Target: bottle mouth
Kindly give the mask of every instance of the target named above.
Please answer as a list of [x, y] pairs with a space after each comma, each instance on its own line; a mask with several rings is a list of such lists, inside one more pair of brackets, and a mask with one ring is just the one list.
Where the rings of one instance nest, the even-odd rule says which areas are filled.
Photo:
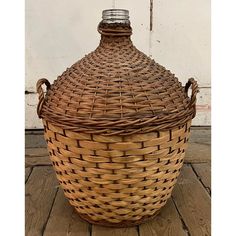
[[129, 17], [129, 11], [124, 9], [106, 9], [108, 10], [103, 10], [102, 15], [102, 22], [105, 23], [121, 23], [130, 24]]

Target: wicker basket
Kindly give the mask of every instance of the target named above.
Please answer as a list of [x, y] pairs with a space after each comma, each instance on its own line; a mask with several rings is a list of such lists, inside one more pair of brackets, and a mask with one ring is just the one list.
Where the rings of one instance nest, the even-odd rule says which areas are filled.
[[[195, 79], [189, 79], [184, 88], [173, 74], [134, 47], [130, 38], [132, 31], [128, 18], [128, 12], [124, 10], [105, 10], [103, 14], [103, 21], [99, 24], [98, 31], [102, 34], [100, 44], [96, 50], [74, 64], [55, 80], [51, 86], [47, 79], [40, 79], [37, 84], [37, 90], [39, 94], [38, 114], [43, 120], [45, 135], [51, 160], [61, 187], [69, 201], [76, 209], [82, 218], [92, 223], [118, 227], [136, 225], [156, 215], [170, 196], [182, 166], [190, 131], [191, 121], [195, 114], [196, 95], [199, 90]], [[192, 85], [192, 96], [188, 98], [188, 89]], [[48, 88], [45, 96], [42, 87], [43, 83]], [[118, 16], [118, 21], [113, 19], [114, 15]], [[112, 23], [108, 20], [112, 19]]]

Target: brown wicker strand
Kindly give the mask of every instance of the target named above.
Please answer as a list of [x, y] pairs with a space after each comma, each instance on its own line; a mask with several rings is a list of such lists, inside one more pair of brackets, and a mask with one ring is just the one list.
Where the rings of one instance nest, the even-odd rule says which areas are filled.
[[47, 79], [43, 78], [41, 79], [39, 79], [36, 85], [36, 89], [38, 94], [39, 94], [39, 100], [37, 108], [37, 113], [40, 119], [41, 118], [43, 117], [41, 115], [42, 111], [42, 107], [44, 103], [44, 92], [42, 88], [42, 85], [45, 84], [48, 91], [49, 88], [50, 90], [50, 86], [51, 86], [49, 81]]
[[198, 86], [197, 81], [192, 78], [190, 78], [186, 84], [185, 87], [185, 91], [188, 95], [188, 90], [191, 85], [192, 87], [192, 89], [191, 100], [189, 104], [189, 107], [193, 107], [194, 109], [194, 114], [193, 118], [195, 117], [196, 113], [196, 98], [197, 94], [199, 91], [199, 90]]
[[[39, 94], [38, 114], [42, 117], [46, 118], [46, 120], [49, 116], [52, 123], [61, 127], [65, 127], [68, 129], [75, 131], [85, 131], [86, 127], [88, 127], [88, 133], [91, 128], [95, 126], [97, 130], [95, 131], [102, 133], [106, 132], [106, 135], [112, 135], [117, 134], [128, 135], [134, 132], [140, 132], [152, 131], [160, 129], [166, 129], [174, 127], [178, 123], [184, 123], [188, 120], [194, 118], [196, 111], [196, 96], [199, 90], [197, 83], [192, 77], [186, 84], [185, 87], [186, 98], [187, 108], [180, 111], [177, 110], [173, 111], [162, 111], [156, 114], [156, 116], [149, 116], [145, 117], [145, 115], [136, 118], [128, 117], [127, 116], [122, 119], [117, 120], [110, 118], [110, 122], [108, 119], [96, 118], [95, 119], [91, 118], [87, 119], [87, 117], [77, 117], [75, 118], [66, 113], [66, 116], [61, 116], [60, 110], [58, 113], [56, 109], [52, 110], [49, 106], [43, 109], [43, 113], [42, 115], [42, 109], [44, 102], [44, 96], [43, 89], [40, 87], [45, 83], [49, 89], [51, 84], [45, 79], [39, 80], [37, 84], [37, 90]], [[192, 94], [190, 100], [187, 96], [188, 89], [192, 84]], [[132, 103], [134, 98], [132, 96]], [[134, 126], [135, 130], [132, 130]]]

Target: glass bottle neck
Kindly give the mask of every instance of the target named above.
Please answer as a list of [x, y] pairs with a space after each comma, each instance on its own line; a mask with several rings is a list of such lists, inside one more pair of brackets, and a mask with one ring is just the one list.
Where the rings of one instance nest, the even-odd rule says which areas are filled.
[[102, 20], [98, 26], [98, 31], [102, 36], [102, 37], [106, 36], [113, 37], [120, 36], [118, 37], [124, 36], [129, 37], [132, 33], [132, 29], [130, 25], [129, 17], [129, 13], [128, 10], [118, 9], [110, 9], [108, 10], [104, 10], [102, 16]]
[[107, 9], [109, 10], [104, 10], [102, 13], [102, 23], [113, 24], [113, 23], [126, 24], [126, 25], [129, 24], [130, 26], [129, 15], [129, 11], [124, 9]]
[[132, 34], [132, 29], [130, 25], [129, 16], [129, 12], [128, 10], [118, 9], [110, 9], [108, 10], [104, 10], [102, 14], [102, 20], [99, 24], [98, 27], [98, 31], [101, 35], [101, 37], [100, 46], [105, 47], [111, 48], [114, 47], [114, 48], [124, 44], [132, 46], [133, 45], [130, 37]]

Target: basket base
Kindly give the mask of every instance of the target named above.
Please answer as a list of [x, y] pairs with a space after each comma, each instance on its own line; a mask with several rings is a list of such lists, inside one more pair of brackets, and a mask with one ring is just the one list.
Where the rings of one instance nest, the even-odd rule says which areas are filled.
[[79, 214], [80, 218], [92, 224], [97, 225], [108, 227], [120, 228], [127, 227], [132, 227], [146, 222], [156, 217], [160, 212], [160, 210], [156, 210], [158, 211], [154, 213], [155, 214], [149, 216], [145, 216], [140, 219], [135, 221], [129, 220], [123, 221], [119, 223], [112, 223], [105, 220], [95, 221], [90, 218], [90, 217], [85, 214], [80, 214], [82, 213], [76, 212]]

